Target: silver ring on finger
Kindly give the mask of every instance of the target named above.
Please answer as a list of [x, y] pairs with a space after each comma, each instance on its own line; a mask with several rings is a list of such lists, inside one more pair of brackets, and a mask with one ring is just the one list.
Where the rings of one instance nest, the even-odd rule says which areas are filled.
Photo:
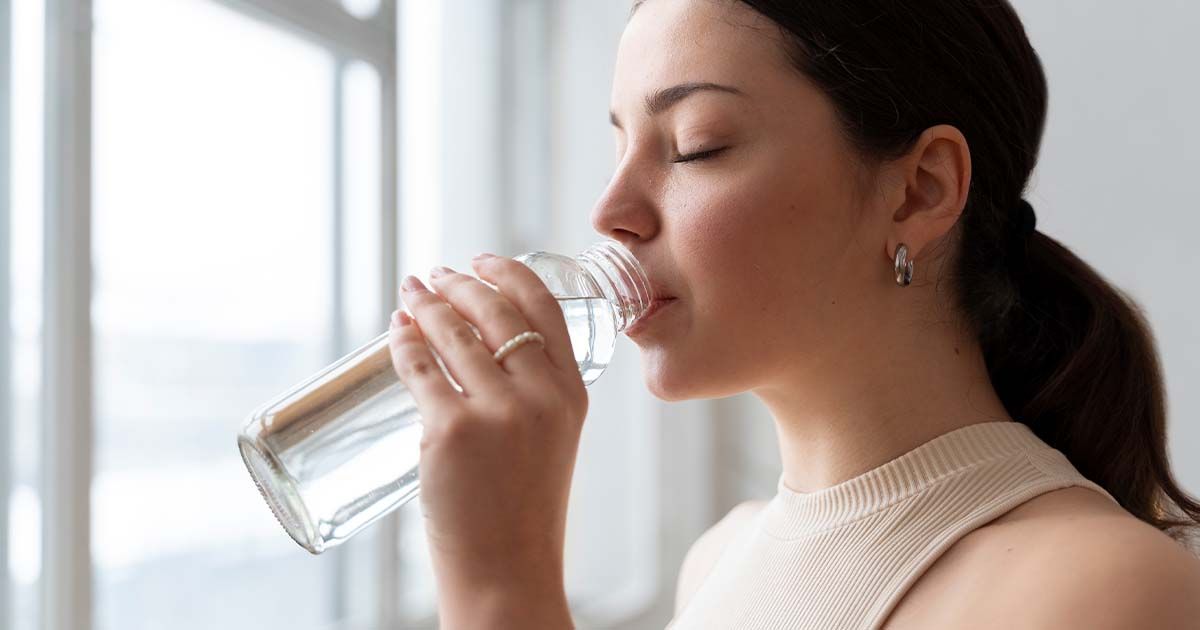
[[494, 360], [498, 363], [502, 362], [504, 358], [526, 343], [535, 342], [544, 348], [545, 344], [545, 339], [540, 333], [533, 331], [525, 331], [513, 337], [501, 345], [493, 354]]

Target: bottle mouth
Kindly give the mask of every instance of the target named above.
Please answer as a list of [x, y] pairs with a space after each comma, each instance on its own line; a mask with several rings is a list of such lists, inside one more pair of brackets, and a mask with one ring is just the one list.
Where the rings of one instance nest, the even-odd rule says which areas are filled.
[[609, 302], [614, 305], [618, 331], [623, 331], [648, 312], [653, 299], [651, 284], [644, 269], [631, 252], [617, 241], [610, 239], [606, 239], [593, 245], [579, 255], [582, 262], [592, 268], [592, 275], [602, 284], [601, 288]]

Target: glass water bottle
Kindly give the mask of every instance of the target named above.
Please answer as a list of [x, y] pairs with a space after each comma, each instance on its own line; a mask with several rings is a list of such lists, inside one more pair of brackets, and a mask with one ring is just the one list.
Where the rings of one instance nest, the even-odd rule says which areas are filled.
[[[258, 488], [280, 524], [297, 543], [315, 555], [341, 543], [366, 526], [416, 496], [419, 488], [418, 463], [422, 425], [414, 398], [398, 378], [391, 361], [386, 332], [252, 412], [238, 437], [239, 451]], [[590, 385], [603, 373], [614, 351], [616, 336], [648, 311], [652, 297], [648, 277], [634, 256], [615, 240], [601, 241], [574, 258], [540, 251], [515, 257], [538, 274], [562, 307], [575, 356], [585, 385]], [[445, 375], [460, 392], [441, 361], [436, 358]]]

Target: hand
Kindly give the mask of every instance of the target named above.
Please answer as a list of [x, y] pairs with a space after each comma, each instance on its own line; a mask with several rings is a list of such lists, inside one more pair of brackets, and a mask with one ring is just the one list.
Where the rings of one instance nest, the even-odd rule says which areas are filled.
[[[562, 561], [568, 498], [580, 434], [588, 403], [560, 305], [533, 271], [510, 258], [478, 257], [471, 263], [479, 277], [495, 286], [495, 290], [472, 276], [448, 270], [430, 273], [435, 294], [410, 275], [402, 286], [402, 299], [412, 314], [394, 312], [388, 342], [397, 375], [414, 395], [424, 423], [420, 460], [421, 499], [437, 582], [443, 623], [449, 627], [476, 626], [482, 615], [509, 615], [511, 606], [520, 606], [521, 619], [512, 618], [515, 627], [538, 628], [530, 613], [559, 628], [571, 624], [563, 589]], [[545, 336], [544, 349], [535, 342], [521, 345], [498, 364], [491, 355], [503, 342], [529, 329]], [[427, 339], [463, 391], [457, 392], [444, 376], [426, 344]], [[476, 338], [467, 322], [477, 327], [483, 339]]]

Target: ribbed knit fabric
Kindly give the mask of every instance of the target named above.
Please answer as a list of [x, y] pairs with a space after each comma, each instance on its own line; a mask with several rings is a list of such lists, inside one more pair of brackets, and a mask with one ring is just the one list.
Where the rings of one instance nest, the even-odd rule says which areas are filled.
[[799, 493], [786, 487], [781, 476], [776, 496], [741, 530], [734, 533], [708, 576], [668, 628], [680, 630], [703, 628], [768, 630], [773, 629], [871, 629], [880, 627], [909, 588], [942, 553], [967, 533], [1040, 494], [1070, 486], [1090, 487], [1116, 502], [1104, 489], [1082, 476], [1060, 452], [1048, 446], [1023, 423], [1003, 421], [969, 425], [940, 436], [879, 467], [837, 485], [811, 493]]

